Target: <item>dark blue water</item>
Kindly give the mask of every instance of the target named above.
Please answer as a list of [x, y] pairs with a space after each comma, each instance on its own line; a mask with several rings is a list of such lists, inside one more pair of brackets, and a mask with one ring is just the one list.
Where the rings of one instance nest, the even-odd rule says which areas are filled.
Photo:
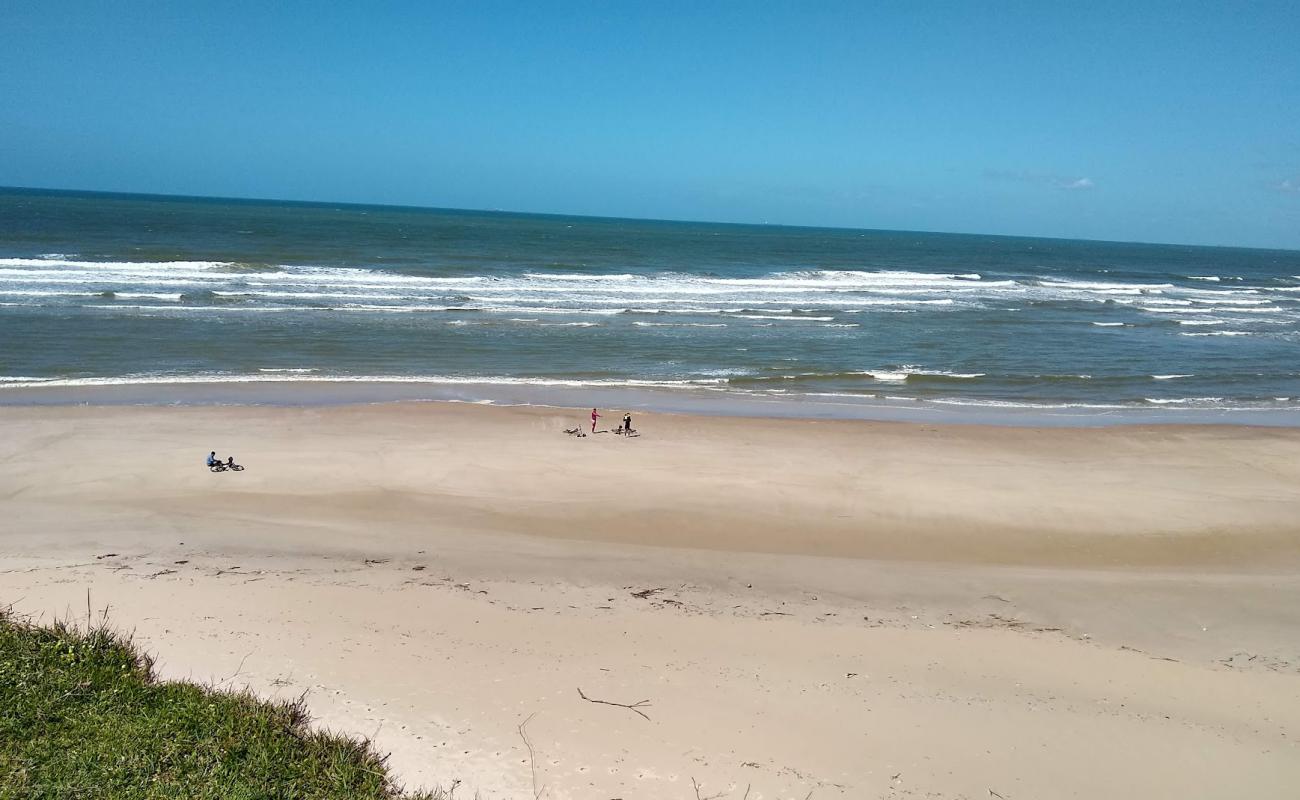
[[37, 386], [231, 382], [399, 381], [490, 398], [507, 386], [516, 397], [533, 387], [636, 390], [678, 396], [840, 403], [1095, 409], [1300, 409], [1300, 252], [1148, 245], [921, 233], [660, 222], [360, 206], [260, 202], [0, 190], [0, 394]]

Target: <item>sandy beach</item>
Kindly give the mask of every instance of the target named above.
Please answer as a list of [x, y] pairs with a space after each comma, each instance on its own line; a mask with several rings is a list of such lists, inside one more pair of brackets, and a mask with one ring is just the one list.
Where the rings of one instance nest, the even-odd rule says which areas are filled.
[[[46, 619], [106, 614], [157, 653], [161, 673], [291, 698], [306, 693], [311, 711], [328, 726], [373, 738], [408, 784], [461, 784], [458, 792], [490, 798], [1057, 798], [1291, 798], [1300, 784], [1300, 429], [1176, 425], [1070, 429], [635, 414], [640, 437], [563, 435], [586, 419], [584, 411], [428, 402], [328, 407], [0, 407], [0, 604]], [[247, 465], [245, 472], [210, 474], [201, 464], [210, 449]]]

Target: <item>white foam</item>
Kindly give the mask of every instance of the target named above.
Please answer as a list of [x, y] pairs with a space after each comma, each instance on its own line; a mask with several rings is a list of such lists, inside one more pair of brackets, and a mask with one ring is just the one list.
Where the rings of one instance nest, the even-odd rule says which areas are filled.
[[1194, 376], [1191, 374], [1169, 374], [1165, 375], [1152, 375], [1151, 377], [1155, 380], [1168, 380], [1192, 377]]
[[[64, 305], [77, 296], [115, 291], [117, 300], [147, 300], [176, 304], [180, 294], [197, 288], [237, 304], [187, 304], [185, 313], [196, 314], [295, 309], [329, 313], [506, 313], [511, 320], [542, 315], [584, 317], [626, 314], [725, 315], [751, 319], [756, 327], [797, 318], [843, 328], [858, 324], [835, 319], [836, 315], [862, 313], [923, 313], [930, 310], [984, 308], [1012, 314], [1020, 302], [1121, 303], [1141, 313], [1195, 315], [1229, 311], [1300, 322], [1300, 307], [1282, 294], [1261, 295], [1256, 288], [1220, 289], [1207, 279], [1201, 288], [1154, 282], [1094, 281], [1053, 278], [1033, 280], [988, 279], [978, 273], [856, 269], [784, 271], [748, 277], [722, 278], [681, 272], [588, 274], [539, 271], [512, 275], [417, 275], [380, 269], [291, 265], [256, 267], [221, 261], [93, 261], [61, 254], [45, 254], [49, 257], [0, 259], [0, 292], [30, 300], [29, 305]], [[138, 305], [111, 303], [115, 310], [163, 314], [162, 305]], [[1102, 322], [1098, 327], [1123, 327], [1125, 323]], [[1269, 291], [1296, 291], [1300, 287], [1284, 286]], [[790, 314], [791, 307], [802, 309], [807, 316]]]
[[1196, 337], [1221, 336], [1249, 336], [1254, 334], [1248, 331], [1214, 331], [1212, 332], [1180, 332], [1179, 336]]
[[946, 405], [1025, 409], [1071, 409], [1120, 410], [1130, 408], [1129, 406], [1118, 404], [1066, 403], [1036, 403], [969, 398], [927, 398], [925, 402]]
[[[798, 396], [809, 397], [840, 398], [862, 399], [865, 398], [874, 398], [880, 396], [876, 394], [868, 392], [855, 393], [851, 392], [800, 392]], [[784, 393], [786, 390], [767, 390], [771, 393]]]
[[[913, 376], [925, 376], [942, 377], [958, 379], [974, 379], [985, 377], [987, 373], [959, 373], [946, 370], [929, 369], [912, 365], [903, 365], [895, 369], [875, 371], [871, 370], [855, 373], [871, 377], [876, 380], [895, 382], [904, 381]], [[806, 373], [795, 377], [818, 376], [820, 373]]]
[[986, 376], [986, 373], [958, 373], [940, 370], [927, 370], [917, 369], [912, 371], [912, 374], [917, 375], [940, 376], [961, 379], [974, 379]]
[[0, 389], [47, 387], [129, 386], [134, 385], [202, 385], [236, 383], [278, 383], [301, 382], [326, 383], [385, 383], [463, 385], [511, 385], [580, 388], [594, 387], [677, 388], [706, 388], [725, 384], [726, 378], [638, 379], [579, 379], [507, 376], [378, 375], [301, 374], [268, 372], [254, 374], [214, 373], [180, 375], [168, 374], [140, 374], [111, 377], [7, 379], [0, 376]]
[[407, 294], [393, 294], [337, 291], [333, 292], [298, 291], [269, 291], [261, 290], [253, 291], [245, 290], [217, 291], [213, 290], [212, 294], [219, 297], [250, 299], [261, 298], [280, 299], [348, 299], [387, 300], [404, 301], [426, 299], [422, 296]]
[[1173, 284], [1166, 283], [1154, 284], [1130, 283], [1113, 283], [1065, 280], [1056, 280], [1052, 281], [1041, 281], [1041, 285], [1056, 288], [1063, 288], [1076, 290], [1104, 291], [1109, 290], [1136, 291], [1163, 290], [1175, 288]]
[[1220, 305], [1247, 305], [1252, 306], [1265, 305], [1269, 305], [1274, 302], [1268, 299], [1256, 300], [1248, 300], [1232, 298], [1192, 298], [1193, 303]]
[[[1200, 309], [1211, 313], [1216, 312], [1223, 312], [1235, 314], [1272, 314], [1285, 313], [1287, 310], [1275, 307], [1262, 308], [1258, 307], [1248, 307], [1232, 306], [1230, 307], [1217, 307], [1205, 309]], [[1186, 310], [1191, 312], [1191, 309]]]
[[732, 314], [733, 317], [743, 319], [768, 320], [795, 321], [821, 322], [830, 321], [835, 318], [831, 316], [820, 317], [814, 316], [789, 316], [773, 315], [751, 314]]
[[[347, 304], [335, 307], [327, 309], [332, 311], [355, 312], [423, 312], [427, 313], [476, 311], [481, 309], [463, 306], [429, 305], [406, 305], [400, 306], [373, 304]], [[289, 306], [289, 310], [320, 310], [301, 307], [295, 309]]]
[[182, 297], [182, 293], [160, 293], [138, 292], [114, 292], [114, 296], [118, 299], [151, 299], [171, 301], [180, 301]]
[[[85, 270], [121, 271], [176, 270], [204, 270], [228, 268], [235, 265], [230, 262], [195, 261], [144, 262], [84, 261], [72, 260], [64, 258], [47, 258], [43, 256], [35, 259], [21, 258], [0, 258], [0, 267], [20, 267], [47, 268], [54, 266]], [[50, 256], [58, 256], [62, 254], [46, 254]]]
[[879, 306], [920, 305], [954, 305], [957, 301], [951, 298], [929, 299], [908, 299], [882, 300], [838, 300], [832, 305], [849, 307], [860, 306], [872, 307]]
[[1124, 327], [1128, 324], [1121, 322], [1094, 322], [1090, 323], [1095, 326], [1104, 327]]
[[315, 311], [319, 309], [284, 307], [249, 307], [227, 306], [185, 305], [106, 304], [98, 305], [80, 305], [79, 309], [101, 312], [119, 312], [125, 310], [168, 312], [191, 314], [208, 312], [219, 313], [274, 313]]
[[636, 321], [631, 324], [640, 327], [649, 327], [702, 328], [714, 328], [727, 327], [726, 323], [666, 323], [654, 322]]
[[46, 286], [70, 285], [81, 286], [87, 292], [97, 292], [122, 286], [124, 282], [142, 286], [206, 286], [219, 284], [206, 280], [171, 276], [163, 277], [152, 275], [103, 277], [91, 275], [70, 275], [64, 274], [45, 276], [0, 269], [0, 284], [35, 285]]
[[29, 297], [57, 297], [66, 296], [85, 297], [96, 296], [96, 293], [92, 293], [84, 291], [63, 291], [41, 290], [21, 290], [17, 289], [7, 290], [0, 290], [0, 296]]
[[633, 274], [582, 274], [560, 273], [525, 273], [525, 277], [538, 280], [555, 281], [600, 282], [606, 283], [617, 282], [634, 281], [641, 277]]

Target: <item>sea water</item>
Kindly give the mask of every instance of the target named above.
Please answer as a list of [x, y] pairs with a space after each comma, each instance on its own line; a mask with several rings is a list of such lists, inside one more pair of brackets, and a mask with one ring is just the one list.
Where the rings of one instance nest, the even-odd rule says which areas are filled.
[[[1194, 411], [1288, 422], [1300, 411], [1300, 252], [887, 231], [649, 221], [393, 207], [0, 190], [0, 403], [86, 397], [87, 386], [133, 387], [130, 400], [230, 398], [230, 385], [317, 387], [316, 397], [598, 402], [602, 399], [649, 407], [767, 410], [865, 415], [881, 408], [1063, 410], [1082, 417]], [[236, 398], [314, 396], [245, 392]], [[364, 394], [330, 392], [349, 385], [369, 387]]]

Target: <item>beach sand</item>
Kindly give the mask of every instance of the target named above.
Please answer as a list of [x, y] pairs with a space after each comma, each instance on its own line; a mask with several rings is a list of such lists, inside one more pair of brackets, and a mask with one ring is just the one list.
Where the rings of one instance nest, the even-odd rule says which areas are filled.
[[[1081, 430], [635, 414], [641, 437], [565, 436], [585, 412], [431, 402], [335, 407], [0, 407], [0, 604], [46, 619], [106, 614], [158, 655], [160, 672], [286, 698], [306, 693], [309, 708], [326, 726], [373, 738], [403, 780], [491, 798], [989, 798], [1294, 798], [1300, 786], [1300, 430], [1222, 426], [1129, 426]], [[247, 465], [245, 472], [210, 474], [201, 463], [210, 449]]]

